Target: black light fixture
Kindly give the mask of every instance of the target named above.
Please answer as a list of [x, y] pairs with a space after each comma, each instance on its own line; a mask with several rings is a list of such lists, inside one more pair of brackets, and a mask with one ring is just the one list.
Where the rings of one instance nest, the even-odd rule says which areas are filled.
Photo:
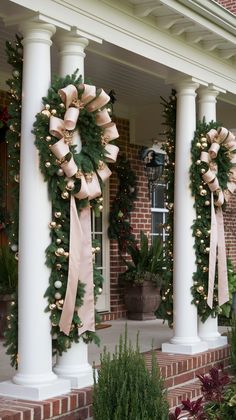
[[165, 151], [161, 149], [160, 145], [156, 139], [153, 143], [152, 147], [148, 148], [143, 148], [141, 152], [141, 159], [144, 161], [145, 165], [145, 170], [148, 180], [150, 191], [151, 191], [161, 178], [162, 178], [163, 174], [166, 155]]

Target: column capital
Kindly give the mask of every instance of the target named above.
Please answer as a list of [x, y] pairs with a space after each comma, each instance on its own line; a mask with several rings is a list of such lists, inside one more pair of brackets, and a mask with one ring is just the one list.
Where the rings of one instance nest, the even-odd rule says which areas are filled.
[[73, 31], [69, 32], [71, 33], [62, 33], [62, 32], [56, 36], [55, 41], [58, 47], [60, 55], [72, 55], [70, 54], [76, 55], [81, 57], [85, 57], [84, 49], [87, 47], [89, 43], [88, 39], [80, 36]]
[[190, 77], [185, 77], [187, 78], [181, 78], [177, 80], [174, 81], [174, 88], [175, 88], [177, 92], [177, 96], [180, 95], [192, 95], [196, 96], [196, 91], [199, 87], [199, 82], [196, 80]]
[[220, 92], [219, 91], [215, 86], [211, 85], [210, 85], [206, 87], [204, 86], [200, 86], [197, 92], [199, 97], [199, 102], [202, 101], [210, 100], [215, 101], [217, 97]]
[[28, 42], [36, 42], [45, 43], [49, 45], [50, 45], [52, 44], [51, 37], [55, 34], [56, 30], [55, 26], [51, 24], [37, 22], [32, 20], [32, 21], [27, 20], [21, 23], [19, 27], [20, 31], [24, 37], [22, 43], [24, 45]]

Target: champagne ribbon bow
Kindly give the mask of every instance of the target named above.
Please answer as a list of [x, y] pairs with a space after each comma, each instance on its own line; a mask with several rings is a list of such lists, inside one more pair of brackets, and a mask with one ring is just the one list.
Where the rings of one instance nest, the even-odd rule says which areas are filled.
[[[76, 309], [81, 322], [77, 332], [80, 335], [86, 331], [95, 331], [95, 311], [93, 279], [93, 263], [91, 237], [91, 214], [90, 205], [82, 209], [79, 218], [76, 206], [75, 198], [80, 199], [88, 198], [90, 200], [100, 196], [101, 190], [98, 175], [104, 183], [112, 173], [105, 163], [101, 161], [95, 173], [91, 174], [85, 174], [77, 167], [69, 147], [72, 144], [80, 144], [80, 136], [78, 130], [75, 130], [81, 107], [85, 107], [90, 112], [96, 112], [95, 117], [96, 124], [102, 128], [103, 132], [102, 141], [107, 154], [106, 161], [115, 163], [119, 149], [119, 147], [109, 144], [110, 141], [116, 139], [119, 135], [115, 124], [111, 122], [110, 116], [106, 108], [100, 110], [100, 108], [105, 106], [111, 98], [101, 89], [96, 97], [96, 87], [84, 84], [78, 87], [84, 90], [79, 100], [77, 89], [73, 84], [57, 91], [66, 107], [66, 111], [63, 120], [54, 116], [50, 116], [49, 130], [52, 135], [59, 139], [50, 149], [57, 159], [59, 164], [69, 179], [74, 176], [81, 179], [81, 187], [79, 192], [70, 196], [70, 228], [69, 251], [69, 262], [67, 288], [61, 316], [59, 326], [61, 331], [69, 335], [74, 313]], [[85, 285], [85, 291], [82, 307], [75, 308], [78, 280]]]
[[[202, 176], [203, 180], [207, 183], [211, 193], [211, 226], [210, 243], [209, 264], [207, 305], [211, 308], [213, 307], [213, 297], [216, 265], [217, 255], [218, 257], [218, 301], [220, 306], [229, 300], [229, 298], [226, 252], [223, 215], [222, 208], [224, 201], [228, 201], [230, 197], [236, 189], [236, 167], [232, 166], [236, 164], [236, 154], [235, 156], [236, 145], [235, 136], [224, 127], [217, 128], [219, 130], [211, 129], [206, 136], [211, 145], [207, 152], [202, 152], [201, 155], [200, 160], [208, 164], [208, 170]], [[222, 191], [217, 176], [217, 167], [214, 161], [220, 149], [220, 145], [223, 145], [228, 151], [230, 161], [232, 165], [226, 190]]]

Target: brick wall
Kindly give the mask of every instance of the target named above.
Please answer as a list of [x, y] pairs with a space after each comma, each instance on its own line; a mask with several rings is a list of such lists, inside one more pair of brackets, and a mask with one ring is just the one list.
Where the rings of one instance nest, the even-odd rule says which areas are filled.
[[[144, 166], [138, 155], [140, 147], [129, 143], [129, 120], [118, 118], [115, 120], [120, 136], [117, 142], [120, 149], [120, 153], [123, 153], [127, 159], [129, 159], [132, 170], [134, 171], [137, 177], [137, 191], [138, 189], [137, 199], [134, 204], [135, 207], [130, 220], [135, 236], [138, 238], [140, 230], [147, 232], [151, 232], [150, 204], [147, 179], [144, 170]], [[126, 313], [123, 297], [123, 292], [118, 283], [118, 276], [120, 272], [124, 271], [125, 267], [118, 255], [118, 249], [116, 241], [111, 240], [110, 247], [110, 279], [111, 301], [111, 313], [103, 316], [103, 320], [116, 319], [121, 317], [125, 317]], [[117, 177], [113, 170], [113, 173], [110, 179], [110, 204], [113, 201], [117, 191]]]
[[236, 14], [236, 1], [234, 0], [215, 0], [219, 3], [225, 8], [231, 12], [232, 13]]

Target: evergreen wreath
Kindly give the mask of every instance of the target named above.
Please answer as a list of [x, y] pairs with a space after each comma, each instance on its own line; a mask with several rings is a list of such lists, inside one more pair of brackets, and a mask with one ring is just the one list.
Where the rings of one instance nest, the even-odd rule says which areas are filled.
[[[203, 323], [210, 315], [215, 316], [223, 312], [224, 315], [229, 316], [229, 302], [219, 307], [217, 292], [218, 288], [217, 281], [217, 271], [216, 274], [216, 279], [213, 297], [213, 306], [212, 310], [207, 304], [208, 282], [209, 259], [211, 224], [211, 192], [203, 178], [208, 169], [208, 164], [200, 159], [201, 151], [207, 152], [209, 147], [210, 140], [207, 134], [212, 130], [219, 133], [221, 128], [217, 122], [212, 121], [207, 124], [204, 120], [198, 122], [191, 148], [192, 158], [192, 164], [190, 170], [192, 195], [195, 197], [196, 218], [193, 222], [192, 228], [195, 241], [196, 263], [197, 267], [193, 277], [194, 283], [192, 287], [193, 302], [198, 308], [198, 313]], [[219, 183], [219, 187], [215, 195], [216, 201], [220, 190], [225, 194], [228, 194], [227, 184], [232, 181], [232, 175], [230, 171], [235, 165], [231, 161], [236, 150], [230, 151], [223, 142], [213, 163], [217, 166], [217, 176]], [[227, 264], [229, 284], [234, 278], [231, 261], [228, 259]], [[229, 290], [230, 294], [230, 299], [232, 299], [232, 290]], [[225, 201], [222, 208], [225, 209]]]
[[126, 252], [127, 246], [136, 243], [134, 234], [132, 232], [132, 227], [130, 223], [130, 214], [134, 208], [134, 202], [137, 196], [137, 177], [132, 169], [129, 161], [122, 155], [120, 155], [114, 167], [114, 169], [117, 174], [119, 183], [116, 196], [113, 201], [109, 217], [109, 227], [108, 232], [109, 238], [117, 240], [118, 244], [118, 248], [120, 255]]
[[[50, 316], [52, 327], [53, 350], [60, 354], [68, 349], [73, 341], [79, 342], [78, 329], [81, 320], [75, 311], [69, 335], [65, 335], [59, 328], [59, 323], [62, 311], [67, 285], [69, 244], [70, 208], [70, 195], [78, 193], [82, 186], [81, 173], [85, 176], [88, 183], [92, 178], [94, 174], [98, 174], [99, 169], [102, 169], [108, 155], [105, 148], [106, 142], [103, 135], [103, 129], [98, 126], [96, 120], [96, 112], [90, 112], [81, 104], [80, 99], [83, 92], [82, 77], [75, 72], [72, 76], [66, 76], [65, 78], [55, 77], [46, 97], [43, 98], [44, 109], [37, 114], [33, 132], [36, 137], [36, 145], [39, 151], [40, 161], [40, 168], [48, 185], [49, 194], [52, 202], [52, 220], [50, 224], [51, 234], [51, 242], [46, 251], [46, 263], [51, 269], [49, 285], [45, 295], [48, 299], [48, 305], [47, 310], [51, 312]], [[62, 163], [51, 151], [52, 146], [59, 141], [55, 135], [49, 133], [49, 117], [53, 115], [63, 120], [66, 110], [58, 91], [70, 85], [76, 87], [78, 95], [79, 116], [77, 120], [75, 130], [79, 131], [82, 144], [81, 151], [77, 150], [77, 146], [69, 143], [73, 133], [69, 130], [63, 136], [68, 136], [69, 152], [66, 156], [67, 163], [73, 158], [78, 170], [72, 177], [66, 176], [62, 168]], [[77, 210], [78, 212], [89, 204], [96, 213], [102, 212], [102, 196], [89, 201], [88, 197], [76, 201]], [[100, 292], [103, 280], [100, 273], [94, 263], [94, 292], [95, 300]], [[79, 307], [83, 304], [84, 290], [84, 285], [80, 281], [78, 285], [75, 306]], [[95, 332], [87, 331], [81, 336], [86, 343], [92, 341], [99, 343]], [[94, 244], [93, 252], [99, 252], [99, 247]], [[99, 180], [101, 188], [103, 183], [100, 177]], [[100, 321], [96, 313], [96, 322]], [[109, 114], [110, 109], [106, 107]]]

